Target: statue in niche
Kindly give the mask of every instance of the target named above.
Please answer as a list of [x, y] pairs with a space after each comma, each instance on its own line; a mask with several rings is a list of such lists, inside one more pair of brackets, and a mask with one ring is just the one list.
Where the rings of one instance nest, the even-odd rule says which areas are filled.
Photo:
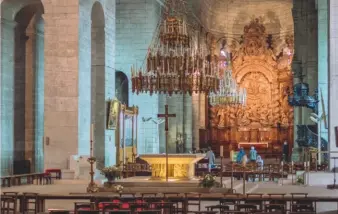
[[225, 127], [225, 120], [226, 114], [224, 113], [226, 113], [224, 108], [219, 108], [217, 115], [217, 117], [219, 117], [218, 127], [223, 128], [221, 127]]
[[288, 122], [288, 115], [287, 117], [286, 113], [283, 112], [281, 118], [281, 125], [284, 126], [288, 126], [289, 125]]
[[184, 153], [184, 139], [182, 134], [180, 133], [179, 132], [176, 140], [177, 152], [178, 153]]
[[249, 110], [250, 112], [249, 108], [247, 109], [240, 108], [237, 113], [238, 122], [236, 123], [240, 126], [246, 126], [250, 125], [251, 122], [249, 118], [249, 113], [250, 115]]

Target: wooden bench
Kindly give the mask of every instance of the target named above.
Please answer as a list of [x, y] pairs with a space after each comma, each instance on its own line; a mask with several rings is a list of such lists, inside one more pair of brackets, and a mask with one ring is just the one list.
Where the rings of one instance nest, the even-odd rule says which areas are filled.
[[[1, 177], [1, 186], [4, 187], [19, 186], [23, 184], [33, 184], [35, 179], [36, 181], [37, 179], [37, 184], [42, 184], [46, 183], [47, 184], [51, 184], [51, 178], [50, 174], [46, 173], [32, 173], [28, 174], [24, 174], [8, 176]], [[23, 181], [25, 180], [26, 182]]]

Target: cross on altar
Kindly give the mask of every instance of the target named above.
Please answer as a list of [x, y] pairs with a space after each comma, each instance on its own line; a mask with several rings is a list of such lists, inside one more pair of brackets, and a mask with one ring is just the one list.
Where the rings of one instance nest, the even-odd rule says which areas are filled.
[[165, 118], [165, 145], [166, 161], [166, 180], [168, 183], [168, 136], [169, 124], [168, 126], [169, 117], [176, 117], [176, 114], [169, 114], [168, 109], [168, 105], [165, 105], [165, 113], [163, 114], [158, 114], [158, 118], [159, 117]]
[[169, 117], [176, 117], [176, 114], [169, 114], [168, 109], [168, 105], [165, 105], [165, 114], [158, 114], [158, 117], [161, 118], [165, 118], [165, 131], [168, 131], [169, 129], [168, 120], [169, 122]]

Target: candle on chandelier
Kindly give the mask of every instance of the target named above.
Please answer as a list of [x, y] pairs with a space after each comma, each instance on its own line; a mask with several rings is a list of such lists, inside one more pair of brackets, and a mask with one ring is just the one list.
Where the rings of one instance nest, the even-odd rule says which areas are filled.
[[221, 145], [220, 148], [220, 157], [223, 157], [223, 145]]

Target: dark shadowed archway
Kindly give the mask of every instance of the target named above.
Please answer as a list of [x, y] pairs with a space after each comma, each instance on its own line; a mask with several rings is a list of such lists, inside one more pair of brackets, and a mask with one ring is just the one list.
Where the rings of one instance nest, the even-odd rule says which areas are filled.
[[128, 106], [129, 95], [128, 82], [128, 78], [124, 73], [120, 71], [116, 71], [115, 75], [115, 94], [118, 100], [123, 103], [127, 105]]
[[14, 29], [14, 85], [13, 89], [14, 113], [14, 131], [13, 136], [14, 146], [13, 151], [14, 155], [13, 173], [16, 174], [28, 173], [34, 171], [39, 172], [43, 172], [43, 146], [44, 124], [44, 22], [42, 18], [44, 11], [41, 1], [29, 4], [20, 9], [13, 20], [17, 23]]

